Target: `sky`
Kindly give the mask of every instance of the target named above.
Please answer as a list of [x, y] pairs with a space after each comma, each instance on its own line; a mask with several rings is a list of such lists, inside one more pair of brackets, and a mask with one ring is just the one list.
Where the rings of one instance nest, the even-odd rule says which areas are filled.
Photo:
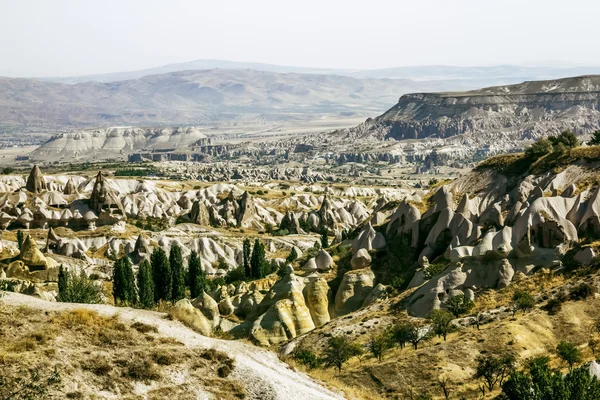
[[572, 65], [600, 65], [597, 18], [600, 13], [600, 2], [596, 0], [388, 0], [317, 0], [168, 0], [0, 0], [0, 76], [73, 76], [135, 70], [198, 59], [215, 59], [320, 68], [368, 69], [422, 65], [447, 65], [470, 66], [512, 64], [546, 65], [550, 62]]

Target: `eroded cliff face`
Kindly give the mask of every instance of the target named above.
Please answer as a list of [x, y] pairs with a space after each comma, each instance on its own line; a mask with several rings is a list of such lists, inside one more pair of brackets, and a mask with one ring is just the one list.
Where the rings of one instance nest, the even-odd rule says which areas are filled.
[[488, 134], [500, 135], [513, 140], [526, 140], [557, 133], [566, 129], [571, 129], [579, 133], [586, 133], [600, 128], [600, 75], [595, 75], [546, 81], [525, 82], [521, 84], [493, 87], [465, 92], [441, 93], [420, 93], [403, 95], [394, 107], [375, 119], [366, 121], [362, 126], [356, 128], [352, 131], [359, 136], [374, 136], [379, 138], [408, 139], [418, 139], [434, 137], [447, 138], [464, 134]]

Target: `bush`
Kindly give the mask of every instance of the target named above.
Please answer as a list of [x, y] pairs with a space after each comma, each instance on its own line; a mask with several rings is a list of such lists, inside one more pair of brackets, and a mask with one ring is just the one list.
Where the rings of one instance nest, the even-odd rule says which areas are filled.
[[448, 309], [457, 319], [461, 315], [466, 313], [474, 307], [474, 303], [463, 294], [460, 294], [449, 299], [446, 303]]
[[559, 299], [557, 298], [553, 298], [552, 300], [551, 298], [543, 308], [549, 315], [555, 315], [559, 313], [561, 311], [563, 302]]
[[516, 290], [513, 296], [513, 315], [520, 310], [524, 311], [528, 311], [532, 309], [535, 304], [535, 300], [533, 296], [527, 292], [520, 290]]
[[88, 278], [83, 270], [79, 276], [73, 274], [65, 270], [62, 270], [63, 275], [59, 277], [59, 292], [57, 300], [61, 302], [75, 303], [96, 304], [104, 303], [104, 298], [101, 287], [96, 285], [95, 281]]
[[160, 378], [160, 374], [156, 367], [154, 363], [148, 359], [139, 357], [129, 361], [127, 365], [127, 376], [135, 380], [147, 382], [152, 380], [156, 380]]
[[310, 369], [314, 369], [320, 367], [323, 361], [312, 351], [304, 348], [298, 348], [292, 355], [294, 360]]
[[375, 358], [376, 357], [380, 362], [382, 360], [384, 353], [388, 350], [393, 347], [394, 341], [394, 334], [392, 329], [387, 329], [377, 335], [373, 336], [370, 340], [368, 345], [369, 349]]
[[588, 298], [594, 294], [596, 290], [593, 286], [588, 283], [582, 283], [570, 289], [570, 298], [575, 301], [579, 300], [583, 300]]
[[330, 338], [327, 344], [327, 346], [324, 352], [323, 362], [326, 367], [335, 367], [340, 372], [344, 363], [348, 361], [351, 358], [362, 354], [363, 352], [362, 348], [359, 344], [350, 342], [348, 338], [344, 336], [336, 336]]
[[530, 158], [538, 158], [548, 154], [553, 151], [553, 146], [551, 142], [547, 139], [540, 139], [538, 142], [534, 143], [528, 148], [525, 151], [526, 156]]
[[559, 357], [568, 364], [570, 372], [572, 369], [574, 364], [581, 362], [582, 358], [582, 355], [579, 349], [574, 344], [569, 342], [562, 341], [557, 345], [556, 351]]
[[443, 264], [439, 263], [440, 264], [431, 264], [426, 268], [424, 270], [424, 278], [426, 279], [430, 279], [434, 276], [441, 274], [448, 266], [447, 264]]

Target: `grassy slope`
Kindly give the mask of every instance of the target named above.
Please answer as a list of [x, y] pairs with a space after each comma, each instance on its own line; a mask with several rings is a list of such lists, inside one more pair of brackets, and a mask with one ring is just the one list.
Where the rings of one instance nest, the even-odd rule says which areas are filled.
[[[478, 330], [474, 327], [463, 328], [449, 335], [446, 342], [437, 337], [416, 350], [395, 348], [387, 352], [380, 362], [369, 353], [349, 361], [342, 371], [316, 369], [307, 371], [310, 375], [344, 391], [349, 397], [359, 399], [410, 398], [410, 394], [428, 393], [435, 398], [445, 398], [437, 380], [447, 378], [451, 383], [451, 398], [479, 398], [478, 382], [472, 379], [477, 356], [489, 352], [511, 350], [518, 354], [520, 363], [533, 356], [545, 354], [552, 357], [554, 366], [564, 368], [553, 353], [559, 341], [564, 340], [573, 342], [580, 346], [586, 361], [595, 359], [587, 343], [592, 337], [592, 322], [600, 317], [600, 297], [581, 301], [567, 301], [556, 315], [550, 315], [541, 309], [547, 297], [582, 281], [594, 283], [600, 279], [600, 275], [596, 272], [578, 274], [567, 277], [543, 270], [530, 277], [516, 280], [511, 287], [500, 290], [486, 290], [478, 294], [474, 313], [510, 305], [513, 292], [518, 289], [539, 295], [540, 300], [533, 311], [506, 318], [484, 325]], [[308, 334], [299, 341], [319, 354], [330, 335], [343, 334], [366, 346], [370, 338], [390, 323], [408, 318], [398, 305], [406, 294], [346, 316]], [[304, 371], [306, 367], [294, 363], [296, 367]], [[499, 394], [498, 388], [492, 395]], [[486, 398], [495, 397], [488, 394]]]
[[50, 386], [47, 394], [59, 398], [87, 398], [91, 395], [104, 393], [101, 397], [117, 396], [121, 398], [137, 399], [145, 398], [156, 399], [168, 397], [184, 399], [193, 398], [202, 393], [225, 399], [243, 398], [245, 393], [243, 385], [227, 377], [232, 368], [233, 361], [223, 353], [186, 348], [176, 340], [158, 335], [155, 327], [141, 323], [130, 325], [120, 322], [119, 317], [104, 317], [91, 310], [77, 310], [61, 312], [44, 312], [24, 307], [16, 307], [0, 304], [0, 369], [8, 385], [0, 387], [0, 398], [4, 398], [9, 392], [17, 388], [17, 379], [28, 378], [32, 371], [37, 370], [43, 380], [56, 369], [61, 377], [60, 382]]

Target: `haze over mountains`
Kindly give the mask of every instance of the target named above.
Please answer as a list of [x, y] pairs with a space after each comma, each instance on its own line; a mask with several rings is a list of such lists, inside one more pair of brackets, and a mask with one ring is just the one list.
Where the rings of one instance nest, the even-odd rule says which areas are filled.
[[260, 71], [282, 73], [320, 74], [349, 76], [359, 78], [377, 78], [423, 80], [453, 80], [480, 81], [479, 87], [499, 83], [516, 83], [527, 80], [554, 79], [565, 77], [600, 73], [600, 67], [588, 66], [549, 65], [545, 66], [509, 65], [462, 67], [458, 66], [440, 65], [409, 66], [367, 70], [355, 69], [339, 69], [286, 66], [262, 63], [229, 61], [223, 60], [200, 59], [187, 62], [170, 64], [141, 70], [79, 76], [44, 78], [48, 80], [66, 83], [74, 83], [90, 81], [108, 82], [131, 79], [137, 79], [148, 75], [161, 74], [188, 70], [223, 69], [249, 69]]
[[[144, 70], [102, 75], [45, 79], [21, 78], [0, 78], [0, 130], [7, 132], [36, 131], [54, 132], [64, 130], [118, 126], [183, 126], [196, 125], [257, 124], [267, 130], [295, 124], [301, 127], [307, 122], [341, 120], [341, 126], [354, 126], [360, 119], [377, 116], [396, 104], [399, 97], [407, 93], [462, 91], [493, 85], [504, 85], [533, 79], [561, 77], [600, 71], [593, 67], [536, 67], [518, 66], [462, 67], [439, 66], [407, 67], [373, 70], [343, 70], [290, 67], [256, 63], [243, 63], [215, 60], [197, 60], [191, 62], [167, 65]], [[326, 130], [313, 126], [312, 131]]]

